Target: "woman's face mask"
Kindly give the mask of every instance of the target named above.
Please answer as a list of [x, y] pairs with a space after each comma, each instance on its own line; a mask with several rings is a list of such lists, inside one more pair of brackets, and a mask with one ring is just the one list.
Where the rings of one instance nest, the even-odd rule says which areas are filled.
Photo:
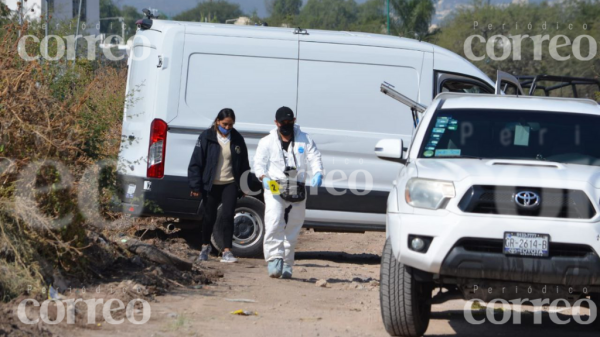
[[224, 135], [227, 136], [230, 132], [233, 127], [234, 123], [234, 120], [230, 117], [228, 117], [216, 123], [219, 131]]
[[228, 135], [231, 130], [230, 129], [226, 129], [219, 125], [218, 124], [218, 128], [220, 132], [224, 135]]

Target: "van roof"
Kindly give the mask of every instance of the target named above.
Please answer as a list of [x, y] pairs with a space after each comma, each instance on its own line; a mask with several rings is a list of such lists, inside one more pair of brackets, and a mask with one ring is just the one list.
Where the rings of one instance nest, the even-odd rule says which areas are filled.
[[[302, 35], [301, 40], [311, 42], [369, 46], [387, 48], [414, 50], [431, 53], [435, 53], [434, 68], [446, 72], [457, 72], [484, 80], [494, 88], [495, 84], [481, 70], [464, 58], [446, 49], [429, 43], [401, 37], [388, 35], [357, 32], [320, 30], [314, 29], [307, 29], [308, 35]], [[154, 19], [153, 29], [161, 31], [173, 26], [184, 27], [186, 34], [256, 38], [283, 40], [296, 40], [299, 36], [294, 34], [295, 28], [252, 26], [212, 23], [167, 21]], [[463, 67], [457, 67], [460, 63]]]
[[[335, 43], [343, 43], [357, 45], [364, 45], [390, 48], [407, 49], [428, 52], [433, 52], [435, 46], [429, 43], [401, 37], [379, 34], [356, 32], [307, 29], [308, 35], [303, 35], [302, 39], [305, 41]], [[154, 23], [152, 28], [161, 31], [172, 25], [181, 25], [185, 26], [186, 34], [191, 34], [252, 37], [259, 37], [281, 39], [296, 39], [295, 28], [233, 25], [229, 24], [209, 23], [169, 21], [153, 19]]]
[[[590, 99], [567, 98], [551, 97], [527, 96], [501, 95], [470, 94], [456, 93], [443, 93], [436, 97], [436, 101], [444, 100], [445, 101], [441, 109], [487, 109], [520, 110], [566, 112], [592, 114], [600, 114], [600, 106], [594, 101]], [[436, 104], [432, 102], [432, 107]]]

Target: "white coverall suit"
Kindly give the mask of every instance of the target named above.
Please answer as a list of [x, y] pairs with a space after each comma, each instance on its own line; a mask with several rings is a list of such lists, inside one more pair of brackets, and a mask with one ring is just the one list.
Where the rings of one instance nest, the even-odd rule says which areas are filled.
[[[290, 167], [297, 167], [298, 174], [297, 178], [299, 182], [306, 182], [307, 172], [312, 170], [312, 174], [322, 173], [323, 169], [321, 155], [314, 142], [309, 135], [301, 131], [299, 126], [295, 124], [293, 143], [289, 144], [288, 151], [283, 150], [277, 129], [272, 130], [269, 135], [261, 139], [258, 145], [253, 162], [255, 175], [260, 179], [263, 175], [272, 180], [283, 180], [287, 177], [284, 173], [286, 165]], [[267, 262], [280, 258], [289, 266], [293, 266], [295, 249], [299, 233], [305, 220], [306, 200], [294, 203], [283, 200], [279, 195], [275, 195], [266, 188], [264, 192], [265, 208], [265, 224], [264, 255]], [[295, 163], [291, 152], [293, 149], [296, 161]]]

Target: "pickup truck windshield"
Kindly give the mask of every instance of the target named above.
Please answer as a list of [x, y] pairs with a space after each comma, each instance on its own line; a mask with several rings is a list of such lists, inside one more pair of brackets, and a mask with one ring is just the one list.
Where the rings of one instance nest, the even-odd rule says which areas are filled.
[[496, 159], [538, 160], [586, 165], [600, 166], [600, 116], [588, 114], [534, 111], [476, 109], [443, 109], [437, 111], [429, 125], [419, 153], [419, 158], [471, 158]]

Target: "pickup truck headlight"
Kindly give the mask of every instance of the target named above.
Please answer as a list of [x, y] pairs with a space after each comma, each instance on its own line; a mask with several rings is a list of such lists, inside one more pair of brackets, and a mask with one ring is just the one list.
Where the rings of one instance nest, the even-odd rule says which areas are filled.
[[407, 182], [405, 194], [406, 202], [413, 207], [431, 209], [438, 209], [442, 207], [448, 199], [455, 197], [455, 188], [453, 183], [448, 181], [433, 180], [429, 179], [412, 178]]

